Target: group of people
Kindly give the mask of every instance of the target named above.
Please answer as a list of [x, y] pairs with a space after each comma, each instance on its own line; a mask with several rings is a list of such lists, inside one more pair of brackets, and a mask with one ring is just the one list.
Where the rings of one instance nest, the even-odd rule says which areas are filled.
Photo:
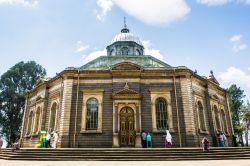
[[[223, 132], [220, 132], [217, 136], [218, 146], [221, 147], [227, 147], [228, 145], [228, 143], [227, 138]], [[209, 142], [207, 138], [205, 137], [202, 139], [203, 151], [208, 151], [209, 149]]]
[[[152, 138], [149, 132], [145, 132], [143, 129], [141, 136], [142, 147], [145, 148], [152, 148]], [[164, 135], [165, 139], [165, 148], [171, 148], [172, 146], [172, 137], [169, 131], [170, 130], [166, 130], [166, 135]]]
[[[141, 137], [142, 143], [142, 147], [145, 148], [152, 148], [152, 138], [149, 132], [142, 131]], [[219, 147], [224, 147], [228, 146], [227, 138], [223, 132], [220, 132], [217, 137], [218, 139], [218, 143]], [[169, 131], [170, 130], [166, 130], [166, 135], [162, 135], [165, 137], [165, 148], [171, 148], [172, 146], [172, 137]], [[203, 151], [208, 151], [209, 149], [209, 140], [205, 137], [204, 137], [201, 142], [203, 147]]]
[[59, 136], [57, 131], [49, 131], [51, 132], [47, 132], [46, 136], [45, 133], [41, 138], [42, 147], [49, 148], [55, 148], [53, 149], [57, 148], [57, 144], [59, 140]]
[[147, 132], [143, 130], [141, 136], [142, 147], [145, 148], [152, 148], [152, 138], [149, 132]]
[[[11, 144], [11, 150], [13, 151], [21, 149], [20, 148], [19, 137], [12, 143]], [[0, 136], [0, 151], [3, 145], [4, 141]]]

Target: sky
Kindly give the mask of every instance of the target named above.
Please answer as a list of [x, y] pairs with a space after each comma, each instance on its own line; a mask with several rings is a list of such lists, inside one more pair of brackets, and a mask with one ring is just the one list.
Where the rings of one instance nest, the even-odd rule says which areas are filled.
[[222, 87], [226, 88], [234, 83], [241, 87], [245, 92], [247, 99], [250, 99], [250, 10], [250, 0], [132, 0], [26, 0], [0, 0], [0, 75], [7, 71], [13, 65], [21, 61], [28, 61], [33, 60], [42, 65], [47, 71], [48, 77], [53, 77], [57, 73], [68, 67], [79, 67], [101, 55], [106, 55], [106, 46], [109, 45], [113, 37], [118, 34], [123, 26], [123, 18], [126, 17], [126, 23], [131, 33], [139, 37], [144, 45], [145, 49], [145, 53], [156, 57], [173, 66], [186, 66], [192, 70], [197, 70], [199, 75], [207, 77], [212, 69], [215, 76], [220, 83]]

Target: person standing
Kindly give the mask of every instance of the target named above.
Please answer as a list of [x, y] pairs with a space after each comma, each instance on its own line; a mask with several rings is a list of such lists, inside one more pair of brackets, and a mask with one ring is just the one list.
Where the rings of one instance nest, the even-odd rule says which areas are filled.
[[12, 152], [16, 151], [14, 150], [19, 150], [20, 149], [20, 145], [19, 141], [20, 141], [18, 137], [17, 140], [13, 143], [12, 144]]
[[56, 130], [53, 134], [53, 148], [56, 149], [57, 148], [57, 144], [59, 137], [58, 133], [57, 132]]
[[222, 132], [224, 143], [224, 147], [228, 147], [228, 143], [226, 135], [223, 133]]
[[148, 131], [146, 139], [147, 143], [147, 148], [152, 148], [152, 138], [149, 132]]
[[3, 140], [0, 136], [0, 151], [3, 145]]
[[207, 138], [205, 137], [202, 139], [203, 151], [208, 151], [209, 146], [209, 142]]
[[166, 130], [165, 143], [165, 148], [171, 148], [172, 146], [172, 137], [169, 131], [170, 130]]
[[147, 134], [143, 129], [142, 133], [142, 137], [141, 135], [142, 139], [142, 147], [145, 148], [146, 148], [147, 144]]
[[220, 147], [224, 147], [224, 139], [222, 131], [219, 135], [218, 140], [219, 138], [219, 145]]
[[51, 133], [48, 132], [46, 136], [46, 148], [51, 148]]

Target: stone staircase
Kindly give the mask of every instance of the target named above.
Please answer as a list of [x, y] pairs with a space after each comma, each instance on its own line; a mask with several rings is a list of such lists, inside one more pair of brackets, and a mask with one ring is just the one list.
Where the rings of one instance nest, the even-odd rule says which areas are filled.
[[211, 148], [209, 152], [203, 152], [201, 148], [173, 148], [169, 149], [159, 148], [146, 149], [136, 148], [79, 148], [75, 149], [71, 148], [51, 149], [30, 149], [26, 148], [13, 152], [9, 149], [2, 149], [0, 153], [0, 159], [13, 160], [48, 160], [55, 161], [59, 160], [62, 161], [92, 160], [99, 160], [103, 161], [107, 160], [112, 161], [124, 161], [128, 160], [133, 161], [138, 161], [155, 160], [159, 161], [182, 160], [218, 160], [241, 159], [250, 159], [250, 148], [240, 148], [228, 147], [226, 148]]

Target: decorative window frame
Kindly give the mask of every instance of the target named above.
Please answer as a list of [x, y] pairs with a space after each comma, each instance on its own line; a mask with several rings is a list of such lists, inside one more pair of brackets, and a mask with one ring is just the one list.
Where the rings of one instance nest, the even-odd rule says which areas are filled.
[[[26, 131], [25, 136], [26, 137], [30, 137], [33, 133], [34, 119], [34, 115], [35, 111], [33, 107], [30, 107], [29, 112], [27, 119]], [[31, 112], [33, 114], [31, 118], [32, 123], [31, 121], [30, 123], [30, 116]], [[29, 128], [30, 125], [30, 130]]]
[[169, 131], [172, 132], [174, 132], [173, 123], [172, 104], [171, 106], [171, 96], [170, 89], [166, 88], [154, 88], [149, 90], [150, 92], [151, 100], [151, 104], [152, 122], [152, 131], [155, 133], [163, 133], [167, 132], [165, 130], [161, 130], [157, 129], [156, 114], [156, 109], [155, 105], [158, 98], [162, 98], [165, 99], [167, 106], [167, 115], [168, 117], [167, 122], [169, 127]]
[[[228, 125], [227, 116], [224, 106], [220, 106], [219, 110], [220, 109], [221, 124], [222, 128], [222, 129], [225, 134], [226, 134], [230, 133], [228, 132], [229, 130]], [[225, 127], [224, 125], [224, 120], [226, 125]], [[224, 117], [223, 115], [224, 112]], [[225, 128], [226, 126], [226, 130]]]
[[[102, 109], [103, 101], [103, 95], [104, 89], [85, 89], [81, 92], [83, 92], [83, 96], [82, 113], [82, 118], [81, 129], [80, 133], [102, 133], [102, 113], [103, 107]], [[95, 98], [97, 100], [98, 104], [98, 126], [96, 130], [88, 130], [86, 129], [86, 125], [87, 107], [87, 101], [92, 98]]]
[[[220, 107], [218, 102], [212, 102], [211, 106], [212, 116], [214, 127], [215, 132], [217, 133], [221, 132], [219, 130], [222, 130], [221, 118]], [[216, 112], [214, 108], [217, 107], [217, 109], [219, 117], [218, 116], [219, 119], [220, 129], [218, 129], [218, 127], [216, 121]]]
[[55, 98], [57, 99], [52, 99], [51, 102], [49, 112], [49, 120], [48, 127], [48, 131], [50, 131], [50, 127], [51, 117], [52, 106], [53, 108], [54, 103], [56, 103], [56, 111], [55, 120], [54, 129], [51, 130], [56, 131], [58, 126], [57, 125], [58, 116], [59, 104], [59, 98]]
[[[42, 103], [38, 105], [37, 105], [34, 112], [35, 113], [33, 122], [34, 124], [33, 123], [34, 126], [32, 131], [33, 135], [38, 135], [38, 133], [41, 129], [42, 116], [43, 110], [43, 104]], [[37, 117], [35, 116], [37, 116], [38, 108], [40, 108], [40, 114], [38, 120], [37, 132], [33, 131], [35, 130]]]
[[[195, 97], [195, 105], [196, 113], [198, 118], [198, 122], [199, 132], [202, 133], [208, 133], [207, 123], [205, 122], [207, 122], [206, 119], [205, 104], [204, 99], [202, 97], [196, 96]], [[202, 105], [203, 109], [202, 112], [203, 110], [203, 116], [204, 120], [205, 130], [202, 129], [200, 119], [199, 112], [198, 103], [199, 101]]]

